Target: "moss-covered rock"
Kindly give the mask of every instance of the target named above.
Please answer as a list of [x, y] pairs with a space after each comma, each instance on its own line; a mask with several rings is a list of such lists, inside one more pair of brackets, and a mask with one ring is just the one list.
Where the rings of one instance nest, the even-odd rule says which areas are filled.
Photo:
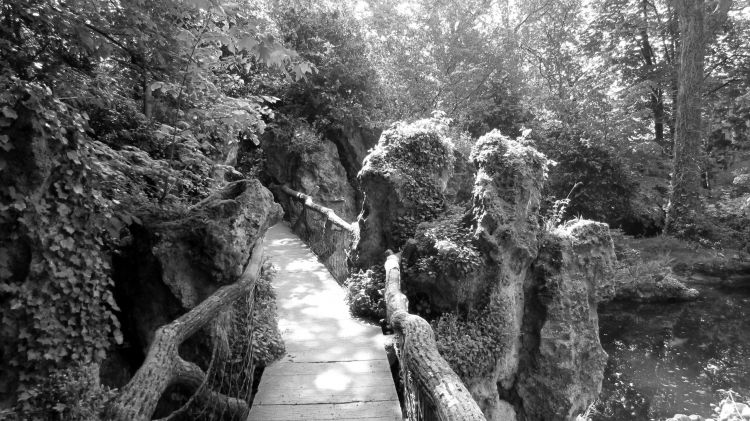
[[383, 132], [377, 145], [366, 158], [358, 177], [364, 197], [363, 208], [359, 218], [360, 239], [355, 248], [354, 258], [355, 266], [364, 269], [382, 263], [384, 250], [398, 249], [413, 235], [418, 224], [435, 218], [444, 209], [444, 192], [453, 169], [454, 157], [451, 141], [444, 135], [439, 120], [420, 120], [413, 123], [400, 123]]

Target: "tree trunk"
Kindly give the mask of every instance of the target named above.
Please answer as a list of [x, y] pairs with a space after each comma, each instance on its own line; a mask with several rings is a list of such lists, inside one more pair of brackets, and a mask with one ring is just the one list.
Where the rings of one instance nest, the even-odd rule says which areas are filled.
[[701, 90], [703, 82], [705, 40], [704, 33], [704, 0], [678, 0], [677, 5], [680, 24], [680, 58], [678, 74], [677, 108], [675, 122], [675, 132], [670, 202], [668, 206], [665, 231], [672, 234], [685, 234], [698, 220], [700, 205], [699, 197], [701, 182], [700, 168], [701, 150]]
[[668, 150], [669, 145], [664, 136], [664, 124], [665, 116], [663, 98], [663, 93], [662, 89], [658, 88], [653, 90], [652, 91], [650, 101], [651, 108], [653, 113], [654, 122], [655, 142], [661, 146], [664, 150]]
[[649, 105], [652, 111], [654, 126], [654, 141], [664, 149], [666, 145], [664, 141], [664, 112], [663, 95], [661, 87], [661, 81], [655, 78], [652, 73], [655, 64], [654, 59], [654, 52], [650, 40], [648, 30], [648, 9], [649, 5], [648, 0], [643, 0], [641, 4], [641, 9], [643, 22], [640, 28], [641, 52], [648, 76], [656, 86], [652, 87], [649, 100]]
[[146, 118], [146, 119], [150, 120], [152, 116], [153, 112], [153, 103], [154, 101], [153, 96], [153, 92], [149, 78], [148, 72], [144, 71], [143, 78], [143, 88], [144, 92], [143, 105], [143, 112]]

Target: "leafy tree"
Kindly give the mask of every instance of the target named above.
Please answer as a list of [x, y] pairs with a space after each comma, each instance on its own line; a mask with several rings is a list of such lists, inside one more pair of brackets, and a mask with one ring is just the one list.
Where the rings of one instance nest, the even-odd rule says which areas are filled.
[[520, 135], [520, 126], [529, 117], [520, 104], [520, 64], [513, 48], [508, 48], [507, 23], [498, 18], [503, 12], [504, 3], [493, 0], [473, 0], [465, 2], [441, 1], [420, 1], [405, 3], [388, 0], [368, 0], [368, 15], [365, 19], [373, 30], [370, 40], [373, 46], [373, 59], [383, 80], [387, 82], [385, 89], [389, 102], [388, 116], [395, 119], [425, 116], [436, 110], [442, 111], [462, 128], [469, 130], [477, 136], [496, 128]]

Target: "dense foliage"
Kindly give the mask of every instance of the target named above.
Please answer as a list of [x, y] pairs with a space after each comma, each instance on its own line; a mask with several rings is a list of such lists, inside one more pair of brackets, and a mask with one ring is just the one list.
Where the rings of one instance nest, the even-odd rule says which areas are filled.
[[252, 353], [255, 366], [264, 367], [284, 356], [285, 348], [278, 325], [278, 316], [276, 304], [276, 294], [271, 283], [276, 275], [277, 269], [273, 266], [266, 264], [261, 275], [256, 283], [253, 312]]
[[232, 170], [239, 142], [256, 143], [273, 111], [266, 106], [276, 99], [248, 94], [241, 96], [231, 95], [243, 82], [239, 76], [260, 65], [301, 80], [310, 72], [310, 65], [274, 38], [270, 23], [256, 7], [244, 3], [222, 4], [210, 1], [132, 1], [105, 3], [82, 0], [65, 3], [31, 0], [0, 3], [2, 34], [0, 45], [0, 180], [0, 276], [2, 393], [23, 392], [50, 373], [73, 364], [103, 361], [110, 347], [123, 341], [112, 291], [110, 257], [130, 224], [142, 224], [142, 218], [165, 220], [184, 211], [223, 183]]

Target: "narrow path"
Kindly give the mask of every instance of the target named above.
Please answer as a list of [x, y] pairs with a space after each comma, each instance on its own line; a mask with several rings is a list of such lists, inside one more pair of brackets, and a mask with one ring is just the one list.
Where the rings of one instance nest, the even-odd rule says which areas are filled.
[[265, 369], [249, 416], [247, 421], [316, 420], [401, 421], [402, 417], [384, 346], [384, 337], [380, 329], [352, 319], [345, 301], [345, 293], [308, 247], [294, 234], [286, 223], [280, 223], [270, 229], [265, 238], [265, 252], [279, 269], [274, 281], [279, 315], [279, 326], [288, 352], [284, 358]]

